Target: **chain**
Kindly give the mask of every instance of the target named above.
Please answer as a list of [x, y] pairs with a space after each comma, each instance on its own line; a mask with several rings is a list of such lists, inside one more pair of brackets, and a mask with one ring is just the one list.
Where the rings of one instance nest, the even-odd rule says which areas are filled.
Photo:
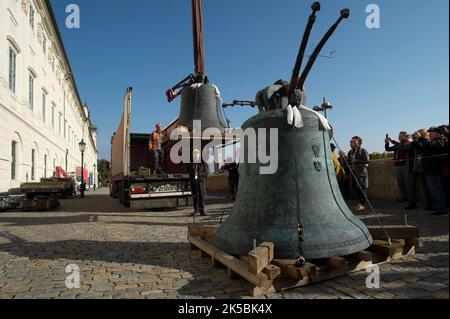
[[[356, 182], [364, 197], [369, 206], [370, 209], [375, 216], [377, 220], [377, 221], [385, 235], [388, 241], [390, 246], [392, 246], [392, 243], [391, 238], [387, 232], [382, 222], [367, 196], [358, 179], [354, 173], [352, 169], [350, 169], [351, 174]], [[339, 147], [339, 146], [335, 138], [333, 136], [333, 140], [337, 148], [341, 151], [343, 150]], [[346, 158], [347, 157], [343, 157], [344, 160], [346, 164], [350, 167], [351, 167]]]

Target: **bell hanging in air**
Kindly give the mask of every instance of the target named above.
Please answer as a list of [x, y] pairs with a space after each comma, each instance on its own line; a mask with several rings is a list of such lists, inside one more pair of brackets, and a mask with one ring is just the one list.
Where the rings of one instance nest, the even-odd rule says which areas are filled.
[[203, 131], [208, 128], [218, 128], [222, 133], [229, 127], [224, 115], [222, 106], [223, 104], [220, 94], [216, 86], [208, 84], [197, 83], [184, 88], [181, 94], [181, 102], [179, 120], [179, 125], [188, 128], [191, 132], [194, 128], [194, 121], [201, 121], [201, 126], [200, 130]]

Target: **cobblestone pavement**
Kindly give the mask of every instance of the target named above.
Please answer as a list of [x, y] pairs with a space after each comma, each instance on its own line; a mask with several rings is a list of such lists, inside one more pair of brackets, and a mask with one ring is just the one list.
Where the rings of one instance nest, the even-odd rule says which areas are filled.
[[[187, 224], [192, 223], [192, 217], [188, 217], [191, 210], [163, 211], [132, 211], [122, 207], [102, 190], [95, 194], [91, 194], [83, 200], [79, 199], [62, 200], [60, 209], [56, 211], [31, 213], [17, 212], [0, 213], [0, 298], [216, 298], [250, 298], [244, 280], [230, 280], [225, 269], [211, 267], [206, 258], [201, 260], [190, 254], [187, 241]], [[381, 289], [368, 289], [365, 284], [367, 273], [361, 272], [305, 287], [264, 296], [259, 298], [329, 298], [333, 299], [364, 298], [390, 299], [397, 298], [449, 298], [448, 217], [432, 218], [427, 211], [417, 210], [408, 213], [408, 223], [420, 226], [425, 244], [412, 259], [381, 265]], [[404, 204], [382, 201], [374, 201], [374, 206], [381, 214], [385, 223], [404, 224]], [[213, 198], [208, 204], [208, 216], [197, 220], [202, 223], [215, 223], [232, 208], [232, 203], [221, 203]], [[77, 264], [80, 269], [81, 285], [79, 289], [66, 289], [66, 266], [70, 264]], [[368, 214], [361, 216], [366, 223], [375, 224], [375, 216]]]

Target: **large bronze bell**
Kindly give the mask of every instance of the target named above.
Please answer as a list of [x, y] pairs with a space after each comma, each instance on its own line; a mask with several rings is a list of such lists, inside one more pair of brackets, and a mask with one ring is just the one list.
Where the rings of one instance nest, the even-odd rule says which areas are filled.
[[[348, 255], [365, 249], [371, 245], [372, 239], [367, 227], [352, 214], [343, 198], [339, 189], [332, 161], [329, 132], [325, 129], [316, 113], [304, 109], [300, 109], [304, 125], [301, 129], [288, 124], [286, 120], [287, 112], [286, 107], [261, 113], [251, 118], [243, 125], [243, 129], [253, 128], [258, 132], [257, 128], [278, 128], [279, 141], [278, 145], [279, 159], [277, 173], [272, 175], [259, 175], [260, 163], [241, 163], [239, 168], [240, 182], [237, 198], [230, 216], [220, 227], [214, 239], [215, 245], [226, 252], [238, 256], [246, 255], [253, 249], [253, 240], [256, 239], [257, 245], [268, 240], [275, 243], [275, 258], [296, 259], [301, 255], [308, 259], [314, 259]], [[248, 144], [240, 149], [247, 154]]]
[[[321, 50], [341, 22], [349, 17], [350, 13], [348, 9], [341, 10], [339, 18], [329, 29], [315, 49], [301, 75], [300, 70], [311, 29], [316, 19], [316, 12], [320, 10], [320, 4], [316, 1], [311, 5], [312, 10], [302, 40], [290, 83], [281, 80], [257, 93], [256, 100], [260, 113], [246, 121], [243, 126], [244, 131], [252, 127], [259, 135], [261, 127], [267, 132], [272, 128], [278, 129], [278, 169], [275, 174], [260, 175], [261, 163], [242, 162], [239, 171], [240, 178], [238, 194], [231, 215], [221, 226], [215, 236], [214, 242], [217, 247], [233, 255], [241, 256], [246, 255], [253, 249], [255, 239], [257, 245], [266, 241], [275, 242], [275, 257], [285, 259], [297, 259], [300, 265], [304, 259], [316, 259], [349, 255], [365, 249], [371, 245], [373, 240], [366, 226], [351, 213], [341, 194], [334, 169], [330, 145], [331, 127], [323, 116], [306, 107], [305, 81]], [[248, 158], [249, 146], [245, 141], [241, 148], [246, 161]], [[269, 135], [265, 141], [271, 141]]]
[[186, 127], [190, 130], [193, 130], [194, 120], [201, 120], [201, 131], [208, 128], [217, 128], [223, 132], [229, 126], [224, 116], [222, 106], [223, 102], [220, 97], [218, 90], [215, 86], [207, 84], [194, 84], [183, 89], [181, 96], [181, 102], [179, 120], [179, 125]]

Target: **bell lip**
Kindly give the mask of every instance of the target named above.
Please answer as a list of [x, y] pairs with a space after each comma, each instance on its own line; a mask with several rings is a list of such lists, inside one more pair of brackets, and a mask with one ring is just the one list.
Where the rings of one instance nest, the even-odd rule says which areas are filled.
[[[363, 251], [370, 247], [373, 243], [373, 239], [368, 230], [367, 233], [353, 239], [355, 243], [338, 248], [318, 249], [309, 249], [308, 246], [302, 247], [303, 251], [303, 255], [305, 258], [310, 260], [346, 256], [351, 255], [360, 251]], [[219, 230], [213, 239], [213, 243], [216, 247], [229, 254], [235, 256], [246, 256], [252, 249], [250, 243], [245, 247], [237, 247], [237, 244], [233, 244], [230, 240], [226, 239], [221, 236], [220, 227]], [[277, 246], [275, 242], [274, 258], [279, 259], [295, 259], [299, 257], [299, 251], [295, 249], [285, 250], [277, 250]], [[269, 239], [264, 241], [270, 241]]]

